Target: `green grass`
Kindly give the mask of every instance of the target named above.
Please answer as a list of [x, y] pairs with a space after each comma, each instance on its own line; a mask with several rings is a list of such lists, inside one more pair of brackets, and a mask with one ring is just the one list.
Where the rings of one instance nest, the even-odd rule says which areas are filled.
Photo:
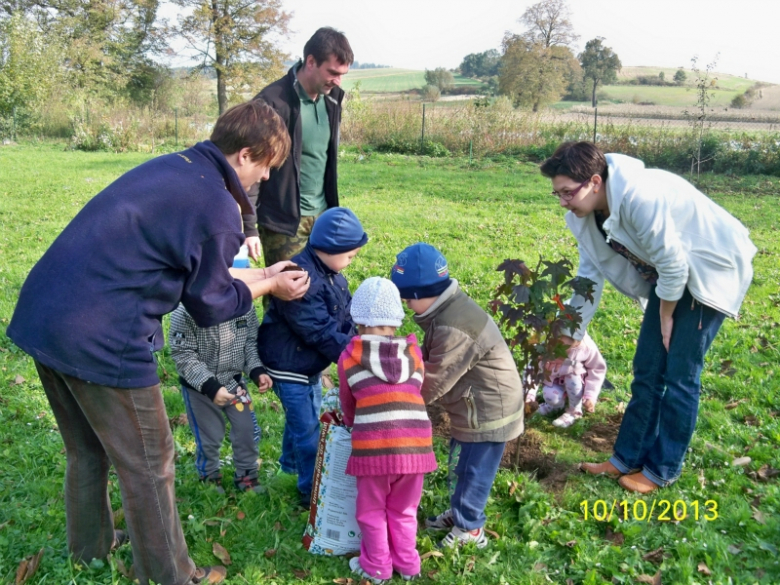
[[[599, 90], [606, 95], [606, 99], [627, 102], [637, 101], [642, 102], [651, 102], [657, 105], [668, 106], [686, 106], [691, 107], [695, 106], [697, 98], [695, 87], [624, 85], [606, 85]], [[731, 101], [740, 91], [728, 89], [714, 89], [710, 92], [711, 98], [710, 107], [728, 107]]]
[[[425, 71], [395, 68], [382, 68], [380, 69], [363, 69], [351, 70], [348, 75], [344, 77], [342, 88], [347, 91], [352, 90], [359, 81], [361, 91], [377, 93], [397, 93], [420, 88], [425, 85]], [[484, 85], [482, 82], [455, 74], [455, 86], [471, 86], [480, 87]]]
[[[606, 455], [586, 449], [581, 435], [612, 420], [619, 402], [627, 402], [634, 344], [641, 318], [640, 310], [609, 287], [590, 331], [607, 359], [616, 391], [605, 391], [597, 413], [568, 430], [555, 429], [548, 420], [532, 420], [528, 433], [540, 441], [541, 450], [568, 479], [564, 489], [553, 490], [530, 471], [500, 471], [488, 507], [488, 528], [501, 536], [482, 551], [468, 548], [424, 560], [422, 582], [449, 583], [634, 583], [639, 575], [661, 571], [664, 583], [779, 583], [778, 547], [780, 496], [777, 478], [765, 484], [748, 476], [765, 464], [780, 468], [780, 424], [777, 419], [780, 252], [777, 178], [749, 177], [740, 179], [707, 176], [706, 188], [715, 200], [747, 224], [760, 251], [754, 263], [756, 276], [739, 321], [727, 321], [708, 355], [699, 423], [681, 480], [657, 495], [672, 501], [717, 500], [720, 516], [712, 522], [688, 518], [678, 523], [582, 519], [581, 501], [627, 499], [612, 480], [580, 476], [572, 466], [581, 459], [602, 460]], [[59, 146], [0, 147], [0, 524], [0, 583], [12, 582], [18, 561], [44, 547], [45, 557], [33, 583], [59, 585], [65, 583], [130, 585], [117, 571], [116, 561], [79, 566], [67, 558], [62, 487], [65, 464], [61, 440], [31, 362], [4, 335], [19, 289], [31, 266], [86, 201], [121, 173], [145, 160], [149, 155], [66, 152]], [[372, 240], [345, 272], [353, 290], [364, 277], [388, 274], [396, 252], [419, 239], [436, 244], [449, 258], [451, 272], [483, 307], [499, 279], [495, 267], [503, 258], [518, 257], [533, 262], [539, 255], [576, 257], [576, 245], [535, 166], [506, 158], [478, 160], [471, 168], [463, 159], [436, 159], [357, 153], [348, 149], [339, 160], [341, 201], [360, 216]], [[282, 427], [276, 399], [270, 393], [255, 397], [264, 437], [260, 445], [261, 479], [269, 493], [238, 495], [229, 486], [224, 497], [198, 484], [193, 462], [194, 442], [187, 427], [175, 427], [179, 508], [191, 553], [198, 564], [214, 563], [213, 542], [220, 542], [232, 555], [228, 584], [329, 583], [350, 576], [345, 558], [312, 557], [299, 546], [306, 517], [296, 507], [295, 479], [277, 470]], [[435, 444], [441, 469], [427, 478], [421, 509], [426, 515], [446, 508], [444, 440]], [[161, 359], [161, 377], [168, 414], [173, 417], [184, 411], [167, 348]], [[432, 550], [435, 536], [420, 532], [418, 543], [421, 554]], [[661, 546], [665, 550], [660, 566], [641, 557]], [[111, 497], [115, 509], [121, 506], [118, 485], [112, 476]], [[727, 465], [737, 456], [753, 458], [745, 469]], [[605, 539], [607, 528], [625, 538], [622, 544]], [[131, 559], [129, 546], [115, 555], [129, 566]], [[713, 576], [697, 572], [698, 563], [706, 563]], [[727, 410], [726, 403], [743, 400], [736, 408]], [[25, 382], [11, 385], [18, 375]]]

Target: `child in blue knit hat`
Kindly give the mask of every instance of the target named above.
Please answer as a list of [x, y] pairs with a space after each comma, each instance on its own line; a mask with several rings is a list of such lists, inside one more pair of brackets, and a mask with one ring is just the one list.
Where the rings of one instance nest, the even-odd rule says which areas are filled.
[[458, 282], [450, 277], [447, 261], [440, 251], [426, 243], [416, 243], [399, 253], [390, 277], [425, 334], [422, 349], [425, 371], [421, 394], [426, 404], [439, 400], [450, 417], [451, 429], [449, 464], [450, 508], [426, 520], [426, 527], [434, 529], [451, 529], [439, 545], [451, 546], [474, 542], [479, 549], [487, 545], [484, 527], [486, 521], [485, 506], [507, 442], [523, 433], [524, 412], [522, 383], [512, 355], [498, 327], [491, 317], [459, 288]]
[[280, 462], [283, 471], [297, 475], [301, 506], [309, 508], [314, 468], [319, 438], [319, 414], [322, 397], [321, 372], [337, 360], [357, 331], [349, 312], [351, 298], [346, 279], [340, 272], [348, 266], [368, 239], [359, 220], [350, 209], [336, 207], [328, 210], [316, 219], [306, 248], [291, 260], [310, 275], [311, 282], [307, 293], [297, 301], [286, 301], [272, 297], [259, 330], [258, 349], [260, 357], [273, 381], [273, 388], [282, 403], [286, 418]]

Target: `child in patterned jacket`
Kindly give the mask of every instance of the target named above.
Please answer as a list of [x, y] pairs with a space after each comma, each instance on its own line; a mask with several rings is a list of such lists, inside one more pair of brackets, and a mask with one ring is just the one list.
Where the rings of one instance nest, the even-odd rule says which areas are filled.
[[[564, 409], [566, 398], [568, 398], [568, 407], [563, 414], [554, 420], [552, 424], [560, 428], [568, 428], [582, 416], [583, 412], [593, 413], [607, 370], [606, 362], [592, 338], [586, 332], [581, 340], [577, 341], [567, 336], [562, 336], [560, 341], [569, 346], [566, 357], [545, 363], [545, 375], [543, 383], [543, 395], [545, 402], [539, 406], [537, 412], [544, 416]], [[531, 411], [535, 410], [538, 391], [538, 387], [527, 394], [526, 399]]]
[[421, 499], [424, 474], [435, 470], [437, 466], [432, 447], [432, 429], [420, 391], [423, 379], [423, 357], [415, 336], [394, 337], [396, 329], [403, 322], [404, 312], [398, 290], [391, 281], [379, 277], [372, 277], [363, 282], [354, 294], [350, 311], [359, 333], [341, 354], [338, 364], [340, 397], [345, 425], [352, 426], [352, 452], [348, 462], [346, 473], [357, 477], [356, 518], [362, 532], [360, 556], [350, 559], [351, 571], [377, 585], [392, 577], [393, 569], [407, 582], [420, 574], [420, 558], [416, 548], [417, 510]]

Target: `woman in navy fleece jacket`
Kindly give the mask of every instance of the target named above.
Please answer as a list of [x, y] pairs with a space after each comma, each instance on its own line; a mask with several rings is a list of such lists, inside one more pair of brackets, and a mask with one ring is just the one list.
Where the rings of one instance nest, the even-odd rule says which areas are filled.
[[181, 302], [200, 327], [208, 327], [247, 313], [255, 297], [269, 293], [288, 299], [300, 298], [309, 286], [305, 272], [280, 272], [287, 262], [262, 270], [241, 270], [244, 282], [235, 280], [228, 269], [243, 240], [240, 214], [253, 212], [244, 190], [268, 176], [269, 168], [279, 166], [289, 153], [290, 138], [280, 118], [263, 102], [250, 102], [230, 109], [217, 120], [211, 139], [182, 152], [158, 157], [126, 173], [88, 202], [35, 265], [24, 284], [7, 335], [33, 358], [65, 443], [67, 458], [65, 489], [68, 547], [78, 559], [102, 558], [127, 535], [115, 534], [107, 491], [108, 468], [113, 463], [118, 476], [137, 577], [142, 585], [152, 580], [163, 585], [222, 582], [226, 574], [223, 567], [196, 568], [189, 556], [175, 503], [173, 445], [159, 383], [154, 352], [164, 345], [161, 319]]

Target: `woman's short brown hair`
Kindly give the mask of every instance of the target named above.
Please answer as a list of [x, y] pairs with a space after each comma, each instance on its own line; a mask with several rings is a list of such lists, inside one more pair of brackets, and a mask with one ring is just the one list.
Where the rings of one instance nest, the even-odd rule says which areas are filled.
[[543, 175], [551, 179], [557, 176], [566, 176], [577, 182], [583, 182], [598, 174], [606, 181], [608, 174], [608, 168], [604, 153], [594, 144], [590, 142], [584, 141], [580, 142], [567, 142], [562, 144], [556, 149], [555, 153], [540, 165], [540, 170]]
[[244, 148], [250, 148], [250, 157], [253, 162], [261, 161], [271, 168], [278, 168], [283, 164], [289, 154], [291, 143], [288, 131], [281, 117], [267, 104], [260, 100], [254, 100], [231, 107], [218, 118], [211, 135], [210, 140], [226, 155], [234, 154]]

